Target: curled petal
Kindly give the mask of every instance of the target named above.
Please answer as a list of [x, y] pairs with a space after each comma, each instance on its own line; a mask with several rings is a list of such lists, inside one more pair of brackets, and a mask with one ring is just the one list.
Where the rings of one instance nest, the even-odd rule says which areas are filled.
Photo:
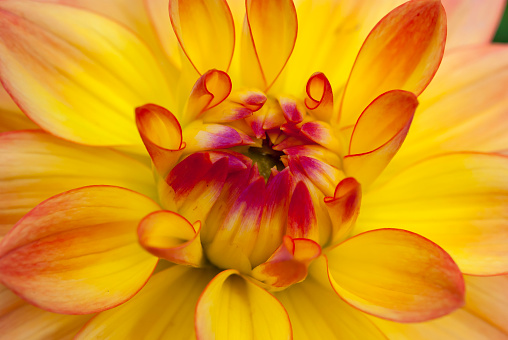
[[193, 88], [189, 97], [185, 110], [185, 114], [183, 118], [183, 124], [185, 125], [197, 118], [205, 111], [210, 109], [216, 106], [225, 100], [230, 94], [232, 87], [231, 81], [227, 73], [213, 69], [204, 74], [198, 79]]
[[398, 322], [416, 322], [430, 320], [450, 313], [464, 304], [464, 283], [461, 272], [450, 256], [437, 245], [414, 233], [395, 229], [382, 229], [361, 234], [340, 244], [328, 253], [328, 264], [330, 280], [334, 289], [346, 302], [367, 313]]
[[350, 176], [354, 177], [361, 183], [366, 186], [373, 182], [384, 169], [400, 148], [409, 130], [418, 103], [414, 94], [405, 91], [395, 90], [383, 94], [377, 98], [367, 107], [358, 120], [353, 131], [349, 147], [349, 153], [344, 159], [344, 170]]
[[170, 112], [162, 107], [152, 104], [148, 104], [136, 109], [136, 122], [140, 135], [156, 169], [161, 177], [165, 178], [177, 162], [185, 146], [182, 137], [182, 131], [179, 123], [175, 116]]
[[344, 94], [341, 106], [342, 126], [354, 124], [360, 114], [370, 102], [383, 93], [396, 89], [407, 90], [418, 96], [431, 81], [441, 61], [444, 50], [446, 35], [446, 16], [440, 0], [412, 0], [398, 7], [382, 19], [370, 33], [360, 51], [351, 72]]
[[233, 54], [235, 42], [235, 30], [232, 16], [226, 0], [213, 1], [199, 0], [169, 0], [169, 13], [173, 29], [183, 50], [196, 70], [201, 74], [211, 69], [217, 68], [224, 71], [228, 70]]
[[273, 288], [284, 288], [296, 283], [303, 281], [307, 276], [309, 264], [321, 254], [321, 247], [314, 241], [304, 238], [293, 238], [289, 236], [285, 236], [280, 246], [268, 260], [253, 269], [252, 273], [253, 277], [259, 280]]
[[296, 10], [292, 0], [270, 1], [272, 0], [246, 0], [246, 19], [243, 30], [241, 54], [241, 67], [243, 74], [243, 82], [249, 86], [259, 88], [266, 91], [275, 81], [286, 64], [293, 50], [297, 33], [297, 21]]
[[140, 219], [147, 214], [159, 209], [158, 205], [144, 196], [123, 188], [104, 186], [93, 186], [76, 189], [53, 197], [40, 204], [19, 221], [0, 243], [0, 281], [23, 298], [40, 307], [49, 311], [66, 314], [88, 314], [112, 308], [128, 300], [142, 288], [152, 273], [158, 260], [140, 247], [135, 236], [135, 230]]
[[337, 186], [333, 197], [325, 197], [324, 201], [330, 215], [332, 223], [332, 234], [331, 239], [332, 245], [344, 240], [351, 232], [354, 226], [359, 213], [361, 198], [361, 186], [354, 178], [348, 177], [341, 181]]
[[[268, 340], [291, 339], [292, 335], [290, 320], [284, 308], [269, 292], [238, 275], [236, 270], [226, 270], [217, 275], [209, 284], [199, 299], [196, 307], [195, 324], [196, 335], [198, 340], [213, 338], [220, 339], [264, 339]], [[235, 313], [223, 312], [225, 310], [233, 310]]]
[[320, 72], [317, 72], [312, 75], [308, 81], [306, 87], [306, 92], [307, 96], [305, 102], [306, 107], [310, 110], [311, 114], [319, 120], [329, 123], [333, 113], [333, 92], [330, 83], [324, 74]]

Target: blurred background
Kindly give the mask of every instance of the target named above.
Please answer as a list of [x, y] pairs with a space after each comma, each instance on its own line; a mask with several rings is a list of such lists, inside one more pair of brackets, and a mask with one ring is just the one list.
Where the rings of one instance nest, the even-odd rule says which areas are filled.
[[504, 15], [501, 22], [498, 30], [497, 33], [494, 38], [494, 42], [508, 42], [508, 5], [505, 10]]

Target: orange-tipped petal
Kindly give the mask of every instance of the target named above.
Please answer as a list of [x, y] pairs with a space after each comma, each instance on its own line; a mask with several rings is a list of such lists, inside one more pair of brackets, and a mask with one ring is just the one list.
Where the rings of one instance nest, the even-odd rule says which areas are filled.
[[319, 120], [329, 123], [333, 113], [333, 92], [330, 83], [324, 74], [320, 72], [317, 72], [312, 75], [308, 81], [306, 87], [306, 92], [307, 96], [305, 102], [306, 107], [310, 110], [311, 114]]
[[107, 186], [92, 186], [72, 190], [53, 197], [40, 204], [19, 221], [0, 243], [0, 281], [19, 295], [33, 304], [49, 311], [67, 314], [88, 314], [112, 308], [128, 300], [143, 287], [157, 264], [158, 259], [145, 251], [138, 243], [136, 235], [137, 224], [141, 218], [151, 212], [159, 209], [158, 205], [144, 196], [123, 188]]
[[134, 34], [122, 26], [106, 18], [75, 7], [32, 1], [7, 0], [0, 3], [0, 70], [2, 82], [24, 112], [42, 128], [60, 137], [84, 144], [99, 145], [138, 145], [142, 143], [136, 132], [133, 116], [134, 108], [149, 103], [155, 103], [169, 107], [174, 102], [162, 71], [149, 48]]
[[326, 339], [349, 339], [362, 340], [369, 339], [371, 340], [380, 339], [386, 340], [386, 338], [378, 328], [369, 320], [365, 314], [349, 305], [336, 295], [330, 286], [323, 286], [317, 282], [309, 275], [305, 281], [297, 285], [294, 285], [282, 291], [274, 293], [277, 298], [283, 305], [287, 311], [292, 322], [292, 326], [297, 339], [305, 340]]
[[234, 339], [273, 340], [292, 339], [291, 325], [287, 313], [283, 307], [269, 292], [238, 275], [236, 270], [226, 270], [217, 275], [209, 284], [199, 299], [196, 309], [195, 320], [196, 335], [198, 340], [214, 338], [219, 339]]
[[330, 215], [332, 223], [332, 228], [331, 245], [344, 240], [351, 232], [355, 225], [355, 223], [359, 213], [362, 193], [361, 190], [361, 186], [354, 178], [348, 177], [341, 181], [337, 186], [333, 197], [325, 197], [324, 201]]
[[157, 171], [162, 178], [165, 178], [171, 169], [175, 166], [185, 147], [182, 137], [182, 131], [179, 122], [173, 114], [164, 108], [153, 104], [148, 104], [136, 109], [136, 122], [139, 133]]
[[447, 50], [461, 46], [487, 44], [491, 42], [495, 34], [503, 14], [503, 10], [506, 5], [506, 0], [492, 0], [488, 1], [478, 0], [441, 0], [446, 11], [447, 17], [448, 35], [446, 45]]
[[183, 124], [186, 125], [194, 120], [198, 117], [205, 111], [210, 109], [216, 106], [225, 100], [230, 94], [232, 87], [231, 81], [227, 73], [213, 69], [204, 74], [198, 79], [193, 88], [189, 97], [185, 110], [185, 114], [183, 118]]
[[416, 322], [430, 320], [450, 313], [464, 304], [464, 283], [461, 272], [450, 256], [440, 247], [419, 235], [406, 231], [395, 229], [382, 229], [361, 234], [338, 245], [327, 254], [330, 280], [334, 289], [346, 302], [363, 311], [383, 318], [400, 322]]
[[0, 237], [4, 235], [20, 218], [42, 201], [61, 192], [88, 185], [101, 184], [120, 186], [131, 189], [154, 198], [158, 196], [153, 187], [153, 177], [150, 168], [138, 161], [110, 149], [79, 145], [59, 139], [44, 132], [35, 131], [14, 131], [0, 134]]
[[295, 8], [292, 0], [283, 0], [279, 1], [265, 0], [246, 0], [246, 19], [244, 24], [241, 48], [241, 67], [243, 74], [243, 81], [246, 85], [258, 88], [266, 91], [274, 83], [286, 64], [293, 50], [297, 33], [297, 17]]
[[219, 69], [224, 71], [228, 70], [233, 54], [235, 42], [235, 32], [233, 20], [227, 1], [223, 0], [214, 1], [198, 0], [169, 0], [169, 13], [172, 25], [181, 46], [190, 61], [198, 72], [202, 74], [211, 69]]
[[74, 339], [89, 339], [105, 338], [118, 340], [131, 339], [191, 339], [195, 337], [194, 328], [194, 312], [196, 304], [200, 295], [216, 271], [212, 270], [197, 269], [183, 266], [174, 266], [155, 274], [150, 279], [145, 288], [130, 300], [112, 310], [101, 312], [84, 327]]
[[344, 159], [344, 170], [347, 175], [356, 178], [361, 184], [366, 186], [373, 182], [385, 168], [400, 148], [409, 130], [418, 102], [414, 94], [405, 91], [395, 90], [383, 94], [377, 98], [367, 107], [358, 120], [352, 134], [349, 147], [349, 153]]
[[64, 339], [71, 338], [93, 315], [83, 315], [75, 316], [52, 313], [33, 306], [19, 298], [5, 287], [0, 285], [0, 333], [2, 338], [7, 339], [26, 339], [35, 340], [58, 339]]
[[405, 229], [419, 234], [437, 243], [451, 255], [465, 274], [482, 275], [496, 275], [508, 273], [508, 249], [506, 242], [508, 235], [508, 157], [496, 154], [487, 154], [462, 152], [432, 157], [416, 164], [395, 176], [389, 181], [365, 193], [354, 233], [386, 227]]
[[293, 238], [289, 236], [285, 236], [280, 246], [267, 261], [254, 268], [252, 272], [253, 277], [276, 289], [284, 288], [296, 283], [303, 281], [307, 277], [308, 267], [312, 261], [318, 257], [321, 253], [321, 247], [315, 242], [309, 239], [303, 238]]
[[352, 70], [346, 87], [341, 106], [341, 126], [353, 125], [360, 114], [370, 102], [383, 93], [396, 89], [406, 90], [418, 95], [422, 92], [432, 79], [441, 61], [444, 50], [446, 35], [446, 16], [440, 0], [412, 0], [398, 7], [382, 19], [372, 31], [367, 38], [359, 53]]
[[201, 224], [198, 220], [194, 226], [182, 216], [176, 213], [169, 211], [158, 211], [150, 214], [141, 220], [138, 229], [138, 235], [140, 244], [151, 253], [156, 256], [178, 264], [188, 265], [196, 267], [204, 266], [205, 261], [199, 235]]

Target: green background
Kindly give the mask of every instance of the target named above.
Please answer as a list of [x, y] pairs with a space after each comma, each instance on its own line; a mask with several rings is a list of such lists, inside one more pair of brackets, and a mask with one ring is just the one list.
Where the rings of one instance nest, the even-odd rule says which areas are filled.
[[[502, 19], [498, 30], [494, 38], [495, 43], [496, 42], [508, 42], [508, 6], [507, 6], [504, 13], [503, 19]], [[484, 0], [487, 1], [489, 0]]]

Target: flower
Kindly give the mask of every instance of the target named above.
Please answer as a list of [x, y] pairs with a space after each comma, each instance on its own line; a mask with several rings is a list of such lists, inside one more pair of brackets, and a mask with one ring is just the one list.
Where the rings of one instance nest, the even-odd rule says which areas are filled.
[[[374, 6], [364, 1], [257, 0], [237, 1], [161, 0], [100, 2], [71, 0], [55, 1], [5, 0], [0, 2], [0, 75], [4, 87], [20, 109], [42, 130], [23, 118], [11, 102], [2, 116], [0, 181], [2, 187], [0, 217], [5, 235], [0, 244], [0, 281], [3, 285], [1, 331], [9, 337], [62, 337], [77, 333], [76, 338], [191, 338], [206, 339], [405, 338], [432, 337], [479, 338], [507, 338], [506, 313], [508, 202], [507, 114], [508, 48], [487, 44], [494, 29], [482, 20], [496, 18], [504, 1], [481, 3], [431, 0], [382, 1]], [[447, 14], [450, 34], [445, 52]], [[472, 23], [475, 34], [465, 34]]]

